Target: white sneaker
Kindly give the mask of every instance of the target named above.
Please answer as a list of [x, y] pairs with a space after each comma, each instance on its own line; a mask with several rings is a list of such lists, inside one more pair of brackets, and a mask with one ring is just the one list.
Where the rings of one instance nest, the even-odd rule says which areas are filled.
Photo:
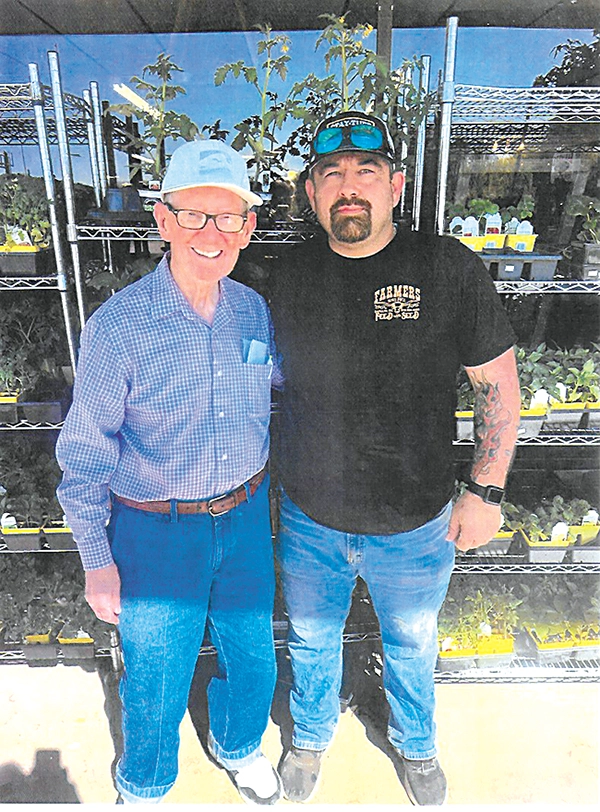
[[273, 805], [280, 799], [282, 791], [281, 781], [278, 774], [265, 756], [261, 754], [255, 761], [239, 770], [229, 770], [230, 774], [242, 798], [248, 803], [254, 805]]

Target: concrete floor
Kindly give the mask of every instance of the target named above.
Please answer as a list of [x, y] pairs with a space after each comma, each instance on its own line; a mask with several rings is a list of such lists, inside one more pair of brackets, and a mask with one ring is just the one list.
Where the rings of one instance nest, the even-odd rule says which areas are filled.
[[[439, 755], [449, 781], [449, 804], [476, 806], [582, 806], [599, 804], [599, 686], [591, 684], [541, 683], [533, 684], [441, 684], [437, 685]], [[111, 779], [111, 764], [115, 757], [116, 728], [111, 694], [115, 682], [75, 666], [32, 668], [25, 665], [0, 665], [0, 803], [113, 804], [116, 796]], [[308, 806], [337, 806], [349, 804], [410, 805], [385, 751], [380, 713], [361, 708], [343, 712], [336, 737], [325, 757], [319, 789]], [[226, 775], [209, 763], [202, 746], [202, 700], [192, 705], [181, 726], [180, 773], [176, 784], [163, 803], [213, 805], [243, 803]], [[280, 758], [285, 729], [286, 680], [278, 686], [273, 717], [264, 739], [263, 750], [275, 765]]]

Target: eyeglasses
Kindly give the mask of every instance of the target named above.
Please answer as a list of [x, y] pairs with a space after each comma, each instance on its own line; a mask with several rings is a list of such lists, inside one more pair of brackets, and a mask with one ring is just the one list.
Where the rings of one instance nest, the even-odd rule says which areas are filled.
[[245, 223], [248, 219], [246, 215], [230, 213], [209, 214], [198, 210], [176, 209], [166, 201], [164, 205], [175, 215], [178, 225], [183, 228], [191, 230], [201, 230], [205, 227], [209, 220], [213, 220], [218, 231], [225, 233], [239, 233], [243, 228]]
[[325, 155], [338, 149], [342, 146], [353, 147], [360, 150], [372, 150], [381, 149], [383, 145], [383, 134], [379, 129], [369, 124], [363, 124], [349, 126], [331, 127], [321, 131], [317, 136], [313, 144], [314, 153], [318, 155]]

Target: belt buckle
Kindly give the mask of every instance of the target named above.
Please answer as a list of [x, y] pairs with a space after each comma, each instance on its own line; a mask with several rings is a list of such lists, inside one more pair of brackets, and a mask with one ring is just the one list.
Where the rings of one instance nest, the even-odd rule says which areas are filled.
[[220, 500], [225, 497], [217, 497], [208, 501], [207, 506], [207, 510], [209, 514], [213, 517], [218, 517], [223, 515], [227, 513], [231, 508], [227, 507], [223, 510], [216, 512], [213, 507], [213, 503]]

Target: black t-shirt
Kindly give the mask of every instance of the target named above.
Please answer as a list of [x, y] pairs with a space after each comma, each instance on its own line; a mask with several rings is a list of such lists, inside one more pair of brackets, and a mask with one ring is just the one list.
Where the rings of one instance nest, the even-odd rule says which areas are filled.
[[474, 367], [496, 358], [513, 345], [515, 337], [492, 281], [480, 258], [455, 239], [402, 230], [382, 251], [368, 258], [349, 259], [332, 252], [323, 233], [289, 252], [275, 268], [271, 301], [278, 350], [282, 353], [285, 382], [276, 448], [279, 475], [285, 491], [304, 512], [319, 523], [348, 533], [389, 534], [419, 527], [438, 513], [453, 494], [454, 482], [452, 443], [454, 437], [457, 373], [461, 364]]

